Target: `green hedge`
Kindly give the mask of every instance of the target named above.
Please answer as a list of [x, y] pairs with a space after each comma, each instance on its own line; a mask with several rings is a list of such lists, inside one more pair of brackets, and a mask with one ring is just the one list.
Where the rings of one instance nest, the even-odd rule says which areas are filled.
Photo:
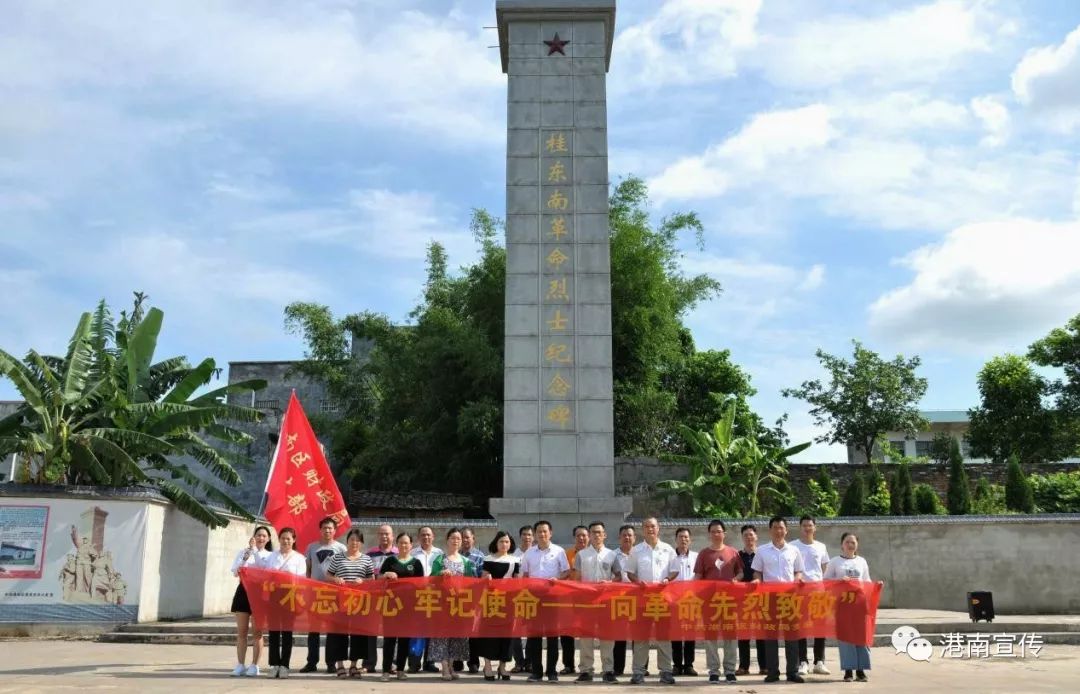
[[1032, 475], [1028, 477], [1028, 481], [1031, 485], [1034, 493], [1034, 500], [1037, 511], [1045, 513], [1080, 513], [1080, 471], [1054, 473], [1047, 475]]

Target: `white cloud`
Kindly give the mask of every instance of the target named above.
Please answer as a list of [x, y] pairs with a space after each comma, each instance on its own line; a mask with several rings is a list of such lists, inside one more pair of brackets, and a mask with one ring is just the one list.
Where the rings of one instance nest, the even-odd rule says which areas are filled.
[[1017, 66], [1012, 75], [1012, 89], [1018, 101], [1051, 125], [1062, 130], [1070, 130], [1080, 124], [1080, 26], [1068, 34], [1061, 44], [1046, 46], [1030, 50]]
[[818, 289], [824, 284], [826, 272], [824, 264], [814, 264], [807, 272], [804, 278], [798, 288], [803, 291], [812, 291]]
[[1007, 137], [1010, 121], [1009, 111], [999, 98], [992, 96], [982, 96], [971, 99], [971, 108], [973, 113], [982, 123], [986, 133], [981, 143], [987, 146], [993, 147], [1002, 145]]
[[1075, 314], [1080, 301], [1080, 222], [1056, 223], [1022, 219], [966, 225], [950, 232], [941, 243], [925, 246], [908, 255], [901, 263], [916, 273], [910, 282], [879, 297], [869, 308], [870, 327], [878, 332], [917, 347], [941, 347], [981, 352], [996, 349], [1022, 347], [1046, 330]]
[[198, 0], [182, 3], [113, 2], [106, 13], [94, 4], [36, 3], [10, 18], [6, 31], [12, 40], [0, 42], [0, 84], [44, 94], [50, 90], [100, 94], [114, 102], [149, 103], [191, 100], [231, 104], [235, 118], [252, 109], [283, 108], [306, 117], [319, 116], [410, 131], [454, 142], [498, 141], [491, 136], [502, 115], [498, 108], [504, 82], [495, 51], [487, 49], [490, 38], [471, 17], [434, 17], [413, 11], [387, 11], [375, 4], [350, 6], [331, 1], [254, 7]]
[[[1010, 216], [1058, 216], [1070, 210], [1075, 192], [1075, 167], [1071, 153], [1057, 150], [1030, 152], [1002, 148], [991, 152], [953, 140], [938, 142], [919, 131], [904, 133], [876, 130], [876, 121], [848, 103], [835, 106], [819, 103], [795, 109], [758, 114], [738, 133], [707, 148], [703, 154], [684, 157], [671, 164], [650, 180], [650, 188], [660, 202], [755, 194], [766, 207], [804, 199], [815, 200], [826, 213], [886, 228], [944, 230], [975, 221]], [[984, 119], [989, 118], [1000, 131], [1007, 126], [989, 104], [980, 101]]]
[[836, 15], [804, 22], [802, 17], [793, 17], [789, 29], [764, 36], [754, 58], [771, 81], [782, 86], [805, 88], [822, 88], [857, 80], [868, 86], [923, 83], [934, 79], [953, 67], [957, 60], [969, 54], [988, 51], [991, 45], [991, 27], [997, 23], [983, 3], [942, 0], [878, 16]]
[[691, 84], [734, 75], [737, 69], [737, 54], [756, 43], [756, 23], [762, 0], [671, 0], [661, 4], [655, 15], [622, 31], [616, 37], [613, 53], [613, 89], [618, 90], [653, 88], [674, 84]]

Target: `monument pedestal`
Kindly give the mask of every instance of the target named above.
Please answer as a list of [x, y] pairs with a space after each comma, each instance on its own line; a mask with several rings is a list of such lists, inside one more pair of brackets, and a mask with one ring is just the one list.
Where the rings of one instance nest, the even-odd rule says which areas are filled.
[[501, 529], [506, 530], [516, 537], [519, 527], [533, 524], [538, 520], [547, 520], [553, 525], [554, 542], [568, 547], [572, 542], [572, 529], [578, 525], [588, 525], [599, 520], [605, 524], [610, 544], [617, 538], [618, 529], [632, 509], [632, 498], [611, 496], [598, 498], [496, 498], [490, 500], [490, 511], [498, 520]]

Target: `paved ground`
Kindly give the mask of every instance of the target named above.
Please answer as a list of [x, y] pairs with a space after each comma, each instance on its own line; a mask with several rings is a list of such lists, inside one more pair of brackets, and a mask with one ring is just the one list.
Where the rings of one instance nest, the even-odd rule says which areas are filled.
[[[397, 693], [448, 692], [553, 691], [553, 685], [529, 685], [519, 676], [509, 682], [486, 683], [482, 678], [466, 675], [454, 683], [445, 683], [432, 676], [412, 676], [408, 681], [383, 683], [367, 675], [362, 681], [338, 681], [326, 675], [294, 676], [286, 681], [238, 679], [228, 678], [233, 649], [223, 646], [185, 646], [95, 643], [84, 641], [7, 640], [0, 643], [0, 692], [118, 691], [133, 692], [252, 692], [273, 689], [339, 693], [343, 691]], [[915, 662], [905, 655], [894, 655], [892, 649], [873, 648], [870, 684], [843, 683], [836, 671], [837, 652], [830, 648], [828, 655], [835, 673], [830, 677], [811, 676], [804, 688], [818, 694], [835, 691], [850, 694], [863, 691], [904, 693], [923, 692], [1080, 692], [1080, 646], [1045, 645], [1038, 659], [941, 660], [936, 651], [931, 662]], [[742, 677], [738, 686], [719, 687], [721, 691], [753, 693], [794, 685], [763, 685], [761, 676]], [[678, 690], [712, 690], [703, 677], [679, 679]], [[608, 689], [604, 684], [576, 685], [568, 681], [560, 687], [578, 691], [585, 688]], [[648, 687], [636, 687], [633, 691], [671, 691], [671, 687], [658, 687], [654, 678]]]

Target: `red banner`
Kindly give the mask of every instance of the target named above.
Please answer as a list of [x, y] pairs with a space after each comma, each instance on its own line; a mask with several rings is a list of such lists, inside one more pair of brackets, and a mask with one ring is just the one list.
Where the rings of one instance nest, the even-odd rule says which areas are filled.
[[394, 580], [377, 580], [349, 586], [329, 584], [274, 571], [245, 568], [241, 572], [256, 624], [265, 630], [423, 637], [592, 636], [609, 640], [682, 640], [834, 637], [847, 642], [872, 645], [881, 584], [846, 581], [755, 584], [708, 581], [691, 581], [654, 585], [619, 583], [593, 584], [561, 580], [434, 577]]
[[267, 484], [267, 504], [264, 515], [276, 529], [291, 527], [297, 532], [296, 549], [303, 554], [308, 544], [320, 538], [319, 523], [324, 517], [333, 516], [338, 520], [338, 535], [345, 533], [349, 527], [349, 519], [344, 500], [338, 488], [316, 437], [294, 391], [291, 396], [283, 418], [275, 457]]

